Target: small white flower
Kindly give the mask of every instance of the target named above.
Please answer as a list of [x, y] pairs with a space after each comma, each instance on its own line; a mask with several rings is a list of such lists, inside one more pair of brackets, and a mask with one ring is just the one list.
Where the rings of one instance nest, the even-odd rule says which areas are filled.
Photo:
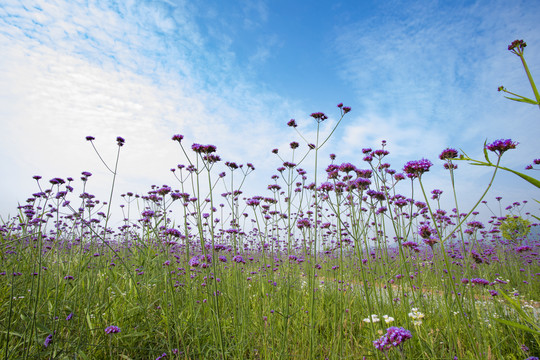
[[374, 323], [381, 321], [379, 320], [381, 319], [379, 319], [377, 314], [372, 314], [371, 317], [369, 317], [362, 320], [367, 323], [373, 322]]
[[388, 324], [394, 321], [395, 320], [394, 318], [387, 315], [383, 315], [383, 317], [386, 323]]
[[422, 319], [426, 316], [417, 309], [419, 308], [412, 308], [410, 313], [408, 315], [413, 321], [413, 325], [417, 326], [422, 324]]

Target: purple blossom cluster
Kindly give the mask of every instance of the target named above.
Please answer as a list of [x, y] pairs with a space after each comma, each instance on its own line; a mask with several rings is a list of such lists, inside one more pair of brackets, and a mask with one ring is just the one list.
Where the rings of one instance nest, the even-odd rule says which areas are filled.
[[411, 332], [401, 327], [391, 327], [387, 329], [387, 333], [377, 340], [373, 341], [373, 344], [375, 348], [383, 352], [389, 351], [391, 349], [397, 347], [402, 347], [405, 341], [412, 338]]

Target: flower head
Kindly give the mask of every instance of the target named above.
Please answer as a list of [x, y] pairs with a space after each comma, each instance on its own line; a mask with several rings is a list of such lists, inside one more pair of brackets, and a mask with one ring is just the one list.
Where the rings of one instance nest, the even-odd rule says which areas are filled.
[[105, 333], [108, 334], [118, 333], [122, 331], [121, 330], [119, 327], [113, 325], [111, 326], [110, 326], [105, 329]]
[[422, 321], [425, 316], [425, 315], [418, 310], [418, 308], [412, 308], [410, 313], [408, 315], [413, 321], [413, 325], [417, 326], [422, 324]]
[[310, 116], [314, 118], [317, 122], [321, 122], [329, 118], [323, 113], [321, 112], [315, 112], [317, 113], [312, 113]]
[[117, 145], [121, 147], [122, 146], [124, 145], [125, 141], [125, 139], [119, 136], [116, 138], [117, 144]]
[[448, 149], [443, 150], [439, 157], [442, 160], [454, 159], [458, 157], [458, 153], [457, 150], [450, 148], [446, 148]]
[[406, 173], [409, 178], [414, 178], [418, 177], [419, 178], [424, 172], [428, 172], [430, 168], [433, 164], [429, 160], [425, 159], [420, 159], [422, 160], [411, 161], [407, 162], [404, 167], [403, 171]]
[[381, 351], [385, 352], [395, 347], [402, 347], [402, 343], [411, 338], [412, 338], [411, 332], [401, 327], [391, 327], [387, 329], [387, 333], [377, 340], [373, 341], [375, 348]]
[[510, 139], [499, 139], [490, 144], [486, 145], [486, 148], [491, 151], [496, 153], [500, 156], [506, 151], [511, 149], [515, 149], [518, 144], [517, 142], [514, 142]]
[[286, 124], [290, 127], [292, 127], [296, 128], [297, 126], [297, 125], [294, 119], [292, 119]]
[[44, 347], [48, 347], [51, 342], [52, 342], [53, 336], [52, 334], [49, 334], [45, 340], [44, 345]]
[[172, 140], [174, 141], [178, 141], [180, 143], [184, 137], [183, 135], [179, 134], [175, 134], [174, 136], [173, 134]]
[[522, 55], [523, 55], [524, 48], [527, 46], [524, 40], [515, 40], [508, 46], [508, 50], [515, 54], [519, 56]]

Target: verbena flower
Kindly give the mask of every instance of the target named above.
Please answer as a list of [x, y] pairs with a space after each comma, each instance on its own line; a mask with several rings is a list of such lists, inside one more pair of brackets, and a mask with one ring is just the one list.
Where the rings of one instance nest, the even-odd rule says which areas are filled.
[[401, 349], [403, 343], [407, 340], [412, 338], [411, 332], [401, 327], [391, 327], [387, 329], [387, 333], [377, 340], [373, 341], [375, 348], [383, 352], [385, 352], [395, 347], [400, 347]]
[[48, 347], [51, 342], [52, 342], [53, 336], [52, 334], [49, 334], [45, 340], [44, 345], [44, 347]]
[[500, 156], [505, 152], [511, 149], [515, 149], [518, 144], [517, 142], [514, 142], [510, 139], [499, 139], [490, 144], [486, 145], [486, 148], [491, 151], [496, 153]]
[[178, 141], [180, 144], [184, 137], [184, 136], [180, 134], [175, 134], [174, 136], [173, 134], [172, 140], [174, 141]]
[[450, 148], [446, 148], [448, 149], [443, 150], [439, 157], [441, 160], [445, 160], [454, 159], [458, 157], [458, 151], [454, 149]]
[[314, 118], [317, 122], [321, 122], [329, 118], [323, 113], [321, 112], [315, 112], [317, 113], [312, 113], [310, 116]]
[[122, 330], [118, 327], [113, 325], [111, 326], [110, 326], [105, 329], [105, 333], [107, 334], [120, 333], [121, 331]]
[[429, 160], [425, 159], [420, 159], [422, 160], [411, 161], [407, 162], [404, 167], [403, 171], [406, 173], [409, 178], [419, 178], [423, 173], [428, 172], [430, 168], [433, 164]]

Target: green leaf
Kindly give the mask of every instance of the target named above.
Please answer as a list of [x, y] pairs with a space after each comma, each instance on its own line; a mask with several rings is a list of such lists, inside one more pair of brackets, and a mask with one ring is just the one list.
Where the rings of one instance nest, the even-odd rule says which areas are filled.
[[522, 173], [518, 172], [508, 168], [499, 166], [500, 169], [511, 172], [515, 174], [532, 184], [538, 188], [540, 188], [540, 180], [538, 180]]
[[484, 143], [483, 150], [485, 158], [487, 162], [487, 163], [491, 164], [491, 161], [489, 159], [486, 146], [487, 142], [487, 138]]
[[537, 104], [539, 103], [531, 99], [523, 97], [521, 98], [516, 98], [506, 97], [505, 95], [505, 98], [515, 101], [520, 102], [527, 103], [535, 105], [539, 105]]
[[540, 335], [540, 332], [530, 328], [522, 324], [508, 320], [495, 318], [491, 318], [495, 321], [505, 325], [535, 334]]

